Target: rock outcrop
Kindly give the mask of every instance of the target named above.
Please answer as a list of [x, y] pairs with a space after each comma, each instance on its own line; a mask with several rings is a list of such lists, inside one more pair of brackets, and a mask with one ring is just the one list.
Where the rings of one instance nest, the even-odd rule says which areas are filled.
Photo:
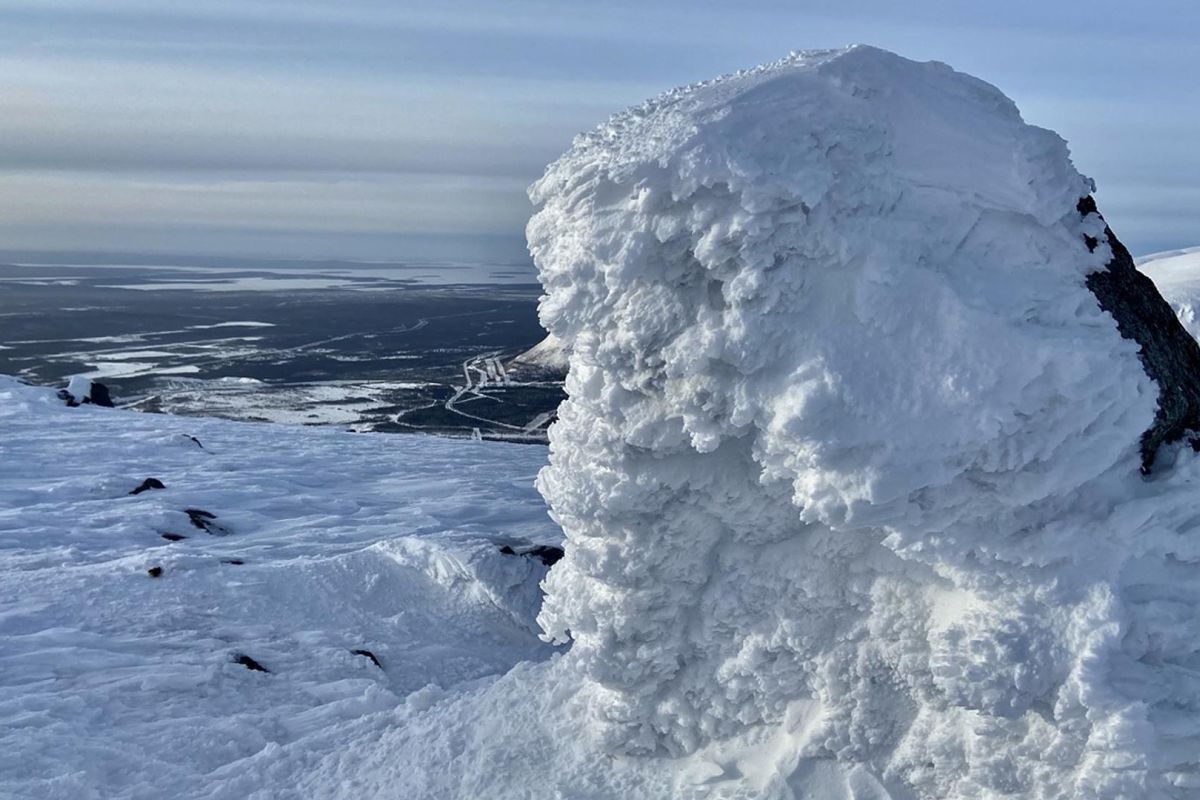
[[[1108, 245], [1111, 256], [1105, 267], [1090, 274], [1086, 283], [1103, 308], [1114, 316], [1122, 335], [1137, 342], [1140, 347], [1139, 356], [1147, 374], [1159, 387], [1158, 408], [1153, 425], [1144, 432], [1141, 441], [1143, 472], [1150, 472], [1159, 447], [1178, 440], [1189, 433], [1200, 431], [1200, 346], [1182, 325], [1168, 302], [1162, 297], [1152, 281], [1138, 270], [1128, 250], [1105, 223], [1102, 240], [1089, 236], [1084, 240], [1092, 252], [1103, 243]], [[1079, 200], [1078, 211], [1085, 217], [1099, 214], [1094, 199], [1089, 196]]]

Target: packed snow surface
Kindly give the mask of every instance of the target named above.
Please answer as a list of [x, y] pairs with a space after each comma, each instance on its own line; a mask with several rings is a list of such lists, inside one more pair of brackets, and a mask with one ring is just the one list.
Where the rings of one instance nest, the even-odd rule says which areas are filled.
[[[551, 669], [556, 686], [577, 685], [564, 707], [587, 717], [596, 748], [608, 753], [714, 761], [711, 778], [723, 796], [835, 797], [830, 780], [855, 797], [984, 798], [1015, 797], [1116, 798], [1200, 797], [1200, 541], [1194, 499], [1197, 457], [1174, 449], [1151, 480], [1139, 475], [1138, 440], [1155, 416], [1157, 389], [1084, 281], [1112, 257], [1100, 218], [1076, 211], [1093, 184], [1076, 171], [1059, 136], [1028, 124], [999, 90], [939, 63], [916, 63], [870, 47], [798, 54], [770, 66], [667, 93], [581, 137], [530, 191], [538, 210], [527, 231], [543, 285], [542, 321], [570, 350], [570, 376], [540, 488], [567, 534], [567, 556], [551, 571], [540, 621], [550, 635], [573, 646]], [[713, 759], [713, 749], [757, 735], [755, 754]]]

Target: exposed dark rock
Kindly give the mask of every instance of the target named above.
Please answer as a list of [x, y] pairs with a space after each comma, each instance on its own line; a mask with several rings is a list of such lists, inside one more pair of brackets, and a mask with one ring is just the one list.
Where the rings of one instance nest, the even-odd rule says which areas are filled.
[[364, 649], [355, 649], [351, 651], [353, 654], [365, 657], [371, 660], [377, 668], [383, 669], [380, 661], [372, 651]]
[[221, 559], [219, 563], [226, 565], [244, 565], [245, 561], [241, 559], [235, 558], [230, 558], [226, 559]]
[[167, 488], [160, 480], [151, 477], [146, 479], [136, 488], [128, 493], [131, 495], [136, 495], [149, 490], [159, 490]]
[[89, 402], [95, 405], [112, 408], [113, 405], [108, 388], [103, 384], [93, 380], [89, 398], [83, 402]]
[[113, 406], [108, 388], [104, 384], [78, 377], [72, 379], [68, 388], [59, 390], [57, 394], [58, 398], [64, 400], [68, 407], [77, 407], [84, 404], [92, 404], [112, 408]]
[[164, 532], [159, 535], [164, 539], [171, 542], [175, 542], [187, 539], [188, 537], [184, 535], [168, 532]]
[[538, 545], [516, 549], [508, 545], [504, 545], [499, 548], [499, 552], [504, 555], [515, 556], [521, 556], [540, 559], [544, 565], [551, 566], [563, 557], [564, 552], [561, 547], [546, 545]]
[[[1138, 271], [1129, 252], [1106, 224], [1105, 234], [1113, 255], [1105, 268], [1087, 275], [1087, 286], [1096, 297], [1101, 307], [1115, 318], [1121, 335], [1140, 344], [1139, 356], [1146, 374], [1159, 386], [1158, 408], [1153, 425], [1142, 434], [1141, 443], [1142, 473], [1149, 473], [1159, 446], [1179, 440], [1190, 431], [1200, 431], [1200, 346], [1188, 333], [1150, 279]], [[1077, 207], [1080, 215], [1099, 214], [1094, 199], [1089, 196], [1080, 200]], [[1091, 237], [1084, 237], [1089, 250], [1095, 250], [1099, 243]]]
[[251, 657], [245, 654], [236, 652], [231, 654], [231, 661], [245, 667], [250, 670], [270, 673], [271, 671]]
[[201, 449], [205, 449], [201, 442], [197, 437], [189, 435], [183, 435], [192, 441], [195, 445]]
[[555, 546], [539, 545], [525, 551], [522, 555], [538, 558], [547, 566], [551, 566], [558, 561], [564, 556], [564, 550], [560, 547]]
[[184, 510], [188, 516], [190, 521], [193, 526], [211, 535], [222, 536], [229, 535], [232, 531], [226, 527], [216, 522], [217, 516], [210, 512], [201, 509], [189, 508]]
[[161, 566], [154, 566], [147, 570], [148, 575], [152, 578], [157, 578], [161, 577], [164, 571]]

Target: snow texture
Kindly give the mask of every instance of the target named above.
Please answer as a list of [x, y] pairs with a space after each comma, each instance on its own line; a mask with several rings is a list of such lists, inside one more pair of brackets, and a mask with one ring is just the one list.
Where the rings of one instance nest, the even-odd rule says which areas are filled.
[[[545, 660], [554, 651], [536, 635], [542, 562], [499, 553], [504, 544], [557, 543], [560, 536], [531, 484], [546, 452], [536, 447], [172, 417], [62, 404], [51, 392], [0, 376], [0, 798], [26, 800], [97, 798], [276, 798], [390, 796], [384, 789], [363, 795], [360, 780], [324, 782], [323, 758], [339, 764], [446, 693], [472, 689], [523, 661]], [[214, 514], [227, 535], [210, 535], [189, 521], [187, 508]], [[232, 660], [242, 653], [270, 671], [254, 672]], [[166, 488], [129, 495], [149, 476]], [[353, 650], [371, 651], [382, 667]]]
[[551, 638], [574, 645], [555, 665], [560, 685], [580, 684], [565, 705], [589, 718], [597, 747], [609, 753], [698, 757], [723, 742], [775, 730], [773, 773], [750, 757], [714, 767], [731, 796], [833, 797], [826, 778], [857, 797], [1200, 798], [1200, 542], [1192, 495], [1199, 467], [1190, 449], [1151, 482], [1139, 476], [1138, 438], [1154, 419], [1157, 389], [1084, 281], [1111, 258], [1101, 219], [1075, 211], [1093, 184], [1076, 171], [1059, 136], [1028, 124], [998, 89], [937, 63], [918, 63], [862, 46], [794, 55], [772, 65], [675, 91], [623, 113], [576, 142], [530, 191], [537, 208], [527, 232], [543, 285], [542, 322], [570, 348], [570, 375], [540, 487], [567, 536], [566, 558], [551, 571], [540, 621]]
[[1152, 254], [1137, 260], [1139, 269], [1154, 281], [1159, 290], [1171, 305], [1187, 330], [1195, 338], [1200, 338], [1200, 319], [1197, 315], [1200, 310], [1200, 247]]

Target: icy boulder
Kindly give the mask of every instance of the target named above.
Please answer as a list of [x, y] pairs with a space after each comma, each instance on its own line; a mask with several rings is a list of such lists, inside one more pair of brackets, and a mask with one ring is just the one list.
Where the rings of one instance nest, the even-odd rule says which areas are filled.
[[[681, 754], [758, 729], [777, 731], [761, 759], [727, 774], [777, 770], [800, 797], [816, 764], [840, 763], [904, 797], [1181, 797], [1199, 784], [1200, 652], [1200, 534], [1188, 483], [1200, 477], [1192, 452], [1167, 445], [1149, 482], [1142, 464], [1188, 428], [1189, 378], [1149, 367], [1148, 346], [1186, 362], [1152, 287], [1126, 275], [1105, 293], [1088, 288], [1123, 252], [1087, 199], [1093, 184], [1076, 171], [1059, 136], [1026, 123], [1001, 91], [939, 63], [916, 63], [870, 47], [797, 54], [775, 64], [667, 93], [581, 137], [533, 188], [529, 242], [543, 282], [542, 323], [571, 353], [567, 392], [539, 486], [567, 534], [566, 557], [551, 570], [540, 621], [550, 638], [574, 641], [561, 666], [579, 682], [574, 700], [610, 752]], [[1185, 400], [1161, 415], [1159, 384]]]

